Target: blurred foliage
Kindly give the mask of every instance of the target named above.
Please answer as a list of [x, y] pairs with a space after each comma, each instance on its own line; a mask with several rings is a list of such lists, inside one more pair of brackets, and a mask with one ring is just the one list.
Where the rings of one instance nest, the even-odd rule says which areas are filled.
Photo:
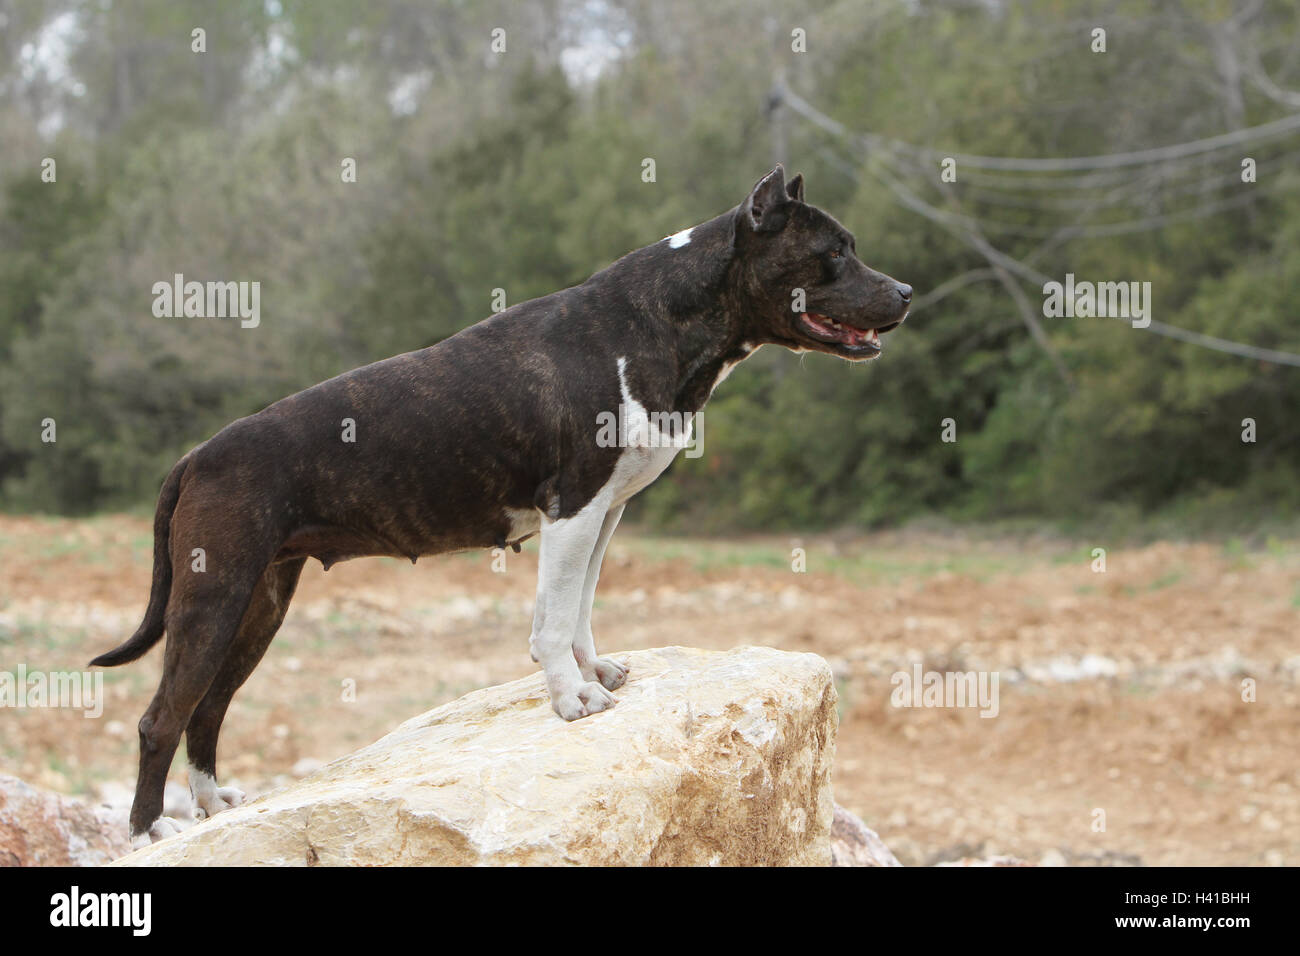
[[[951, 152], [1008, 156], [1083, 156], [1187, 141], [1266, 122], [1288, 112], [1277, 91], [1300, 87], [1299, 13], [1289, 5], [1152, 2], [1126, 4], [891, 2], [553, 0], [533, 5], [383, 0], [363, 5], [279, 0], [211, 4], [193, 0], [0, 0], [0, 485], [3, 508], [71, 513], [148, 504], [174, 459], [233, 419], [345, 369], [434, 342], [487, 315], [495, 287], [513, 303], [574, 284], [629, 250], [732, 207], [777, 157], [806, 175], [809, 197], [854, 230], [863, 259], [926, 292], [987, 262], [958, 235], [906, 208], [876, 175], [890, 160], [823, 132], [768, 99], [776, 75], [847, 127]], [[887, 524], [935, 511], [956, 519], [1169, 513], [1191, 526], [1202, 512], [1220, 524], [1300, 513], [1300, 371], [1207, 351], [1101, 320], [1042, 320], [1073, 381], [1064, 384], [997, 281], [974, 281], [914, 316], [870, 367], [764, 349], [726, 382], [705, 413], [703, 458], [682, 460], [633, 506], [633, 516], [658, 527], [714, 530]], [[980, 218], [997, 247], [1055, 277], [1151, 281], [1159, 321], [1258, 346], [1300, 351], [1293, 299], [1300, 282], [1300, 185], [1292, 140], [1261, 144], [1258, 195], [1249, 206], [1131, 234], [1046, 240], [1042, 228], [1069, 225], [1074, 212], [1044, 210], [1039, 200], [1097, 196], [1059, 179], [1051, 191], [1001, 187], [1002, 205], [962, 192], [960, 212]], [[152, 284], [173, 277], [262, 282], [261, 327], [244, 331], [236, 320], [154, 318]], [[1145, 193], [1110, 207], [1116, 222], [1169, 211]], [[1236, 171], [1238, 155], [1181, 169], [1193, 183]], [[928, 169], [909, 182], [936, 207], [948, 201]], [[1107, 53], [1089, 50], [1091, 28], [1107, 27]], [[1258, 444], [1239, 441], [1244, 417], [1258, 421]], [[58, 421], [57, 445], [39, 441], [44, 418]], [[790, 52], [793, 28], [806, 29], [808, 54]], [[57, 183], [41, 182], [41, 159], [57, 159]], [[191, 29], [207, 30], [207, 53], [191, 52]], [[495, 27], [506, 29], [507, 53], [488, 51]], [[340, 181], [343, 158], [356, 159], [357, 182]], [[656, 159], [657, 183], [641, 181], [643, 158]], [[939, 440], [946, 418], [956, 421], [957, 442]]]

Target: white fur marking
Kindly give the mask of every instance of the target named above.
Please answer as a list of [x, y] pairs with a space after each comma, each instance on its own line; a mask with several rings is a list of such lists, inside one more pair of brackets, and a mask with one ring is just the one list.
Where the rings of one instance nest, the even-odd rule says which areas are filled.
[[574, 656], [575, 631], [580, 620], [588, 569], [610, 506], [610, 487], [608, 483], [585, 507], [572, 517], [542, 522], [536, 611], [530, 644], [533, 658], [542, 665], [553, 709], [565, 720], [572, 720], [607, 709], [615, 704], [613, 696], [597, 682], [585, 681]]
[[689, 227], [666, 238], [671, 248], [676, 249], [686, 246], [690, 241], [692, 232], [694, 227]]
[[631, 440], [621, 453], [613, 473], [602, 492], [609, 488], [612, 496], [611, 506], [621, 504], [654, 481], [668, 466], [679, 451], [689, 446], [694, 419], [686, 419], [683, 430], [670, 436], [664, 434], [642, 404], [631, 395], [626, 378], [627, 359], [621, 356], [618, 360], [622, 405], [620, 418], [625, 424], [626, 433]]
[[139, 849], [160, 841], [170, 836], [180, 833], [182, 829], [178, 822], [169, 817], [159, 816], [151, 825], [147, 831], [130, 835], [132, 849]]
[[536, 508], [522, 509], [516, 509], [506, 508], [505, 515], [510, 524], [507, 536], [507, 541], [515, 541], [527, 535], [539, 532], [541, 525], [541, 514]]
[[720, 370], [710, 391], [711, 395], [722, 382], [726, 380], [734, 369], [743, 359], [732, 362], [725, 363]]
[[744, 353], [741, 358], [729, 363], [724, 363], [710, 391], [710, 395], [728, 377], [735, 367], [747, 358], [756, 350], [757, 347], [748, 342], [744, 342], [740, 347]]
[[194, 803], [194, 816], [196, 820], [205, 819], [223, 811], [242, 804], [246, 795], [241, 791], [232, 787], [218, 787], [216, 779], [211, 775], [190, 766], [188, 773], [190, 788]]
[[690, 445], [690, 426], [668, 436], [658, 427], [659, 417], [650, 415], [628, 389], [626, 357], [617, 360], [622, 406], [619, 416], [627, 441], [607, 482], [577, 514], [553, 521], [539, 514], [541, 533], [537, 600], [531, 644], [533, 658], [543, 666], [554, 710], [567, 721], [613, 707], [615, 699], [600, 682], [588, 679], [575, 661], [575, 652], [581, 655], [590, 675], [614, 665], [595, 659], [595, 648], [590, 633], [590, 612], [601, 560], [626, 500], [657, 478], [681, 449]]

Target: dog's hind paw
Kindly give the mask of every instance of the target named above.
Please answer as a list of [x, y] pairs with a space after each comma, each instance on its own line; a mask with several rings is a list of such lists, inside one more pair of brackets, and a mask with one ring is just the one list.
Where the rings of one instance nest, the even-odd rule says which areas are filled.
[[193, 815], [196, 820], [203, 820], [231, 808], [241, 805], [245, 802], [245, 793], [234, 787], [219, 787], [212, 775], [190, 768], [190, 788], [194, 803]]
[[206, 800], [200, 804], [196, 798], [196, 805], [193, 812], [196, 820], [202, 820], [228, 809], [242, 805], [245, 801], [246, 795], [235, 787], [220, 787], [206, 796]]
[[168, 837], [182, 832], [182, 828], [176, 820], [164, 816], [156, 819], [146, 832], [133, 835], [131, 839], [132, 849], [138, 849], [158, 842]]
[[615, 690], [623, 686], [627, 679], [629, 669], [628, 665], [620, 663], [608, 658], [597, 658], [593, 665], [594, 677], [605, 688], [610, 691]]
[[614, 707], [618, 701], [601, 684], [593, 681], [580, 685], [575, 692], [558, 695], [552, 702], [554, 711], [566, 721], [573, 721]]

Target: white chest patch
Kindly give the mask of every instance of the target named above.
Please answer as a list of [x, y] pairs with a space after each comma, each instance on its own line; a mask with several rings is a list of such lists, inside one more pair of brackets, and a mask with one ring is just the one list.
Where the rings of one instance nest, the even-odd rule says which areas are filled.
[[622, 451], [608, 484], [613, 505], [621, 504], [654, 481], [666, 469], [678, 452], [690, 445], [694, 419], [684, 413], [668, 412], [648, 412], [642, 403], [631, 395], [626, 378], [626, 358], [617, 359], [622, 401], [619, 418], [622, 423]]
[[677, 249], [686, 246], [690, 241], [692, 231], [694, 227], [689, 227], [670, 236], [666, 240], [669, 244], [670, 248]]
[[[583, 513], [594, 507], [601, 514], [624, 503], [659, 477], [681, 450], [691, 447], [694, 419], [692, 414], [677, 412], [649, 412], [630, 392], [626, 376], [627, 360], [621, 356], [617, 361], [621, 401], [616, 416], [617, 424], [616, 433], [620, 453], [610, 478], [583, 509]], [[540, 530], [547, 523], [537, 509], [508, 509], [504, 512], [509, 524], [507, 539], [511, 541]]]

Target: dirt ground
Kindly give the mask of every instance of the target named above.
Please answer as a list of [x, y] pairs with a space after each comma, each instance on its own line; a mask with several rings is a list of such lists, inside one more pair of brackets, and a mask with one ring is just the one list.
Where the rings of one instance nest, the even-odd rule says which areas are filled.
[[[679, 643], [719, 649], [754, 643], [821, 654], [837, 674], [841, 713], [835, 774], [836, 800], [865, 819], [907, 865], [1002, 853], [1048, 864], [1294, 865], [1300, 863], [1300, 647], [1300, 542], [1167, 544], [1107, 549], [1105, 572], [1094, 571], [1092, 550], [1107, 542], [911, 531], [864, 536], [691, 540], [655, 538], [625, 530], [615, 537], [602, 577], [594, 621], [601, 653]], [[259, 793], [382, 735], [402, 720], [471, 690], [532, 673], [527, 647], [537, 554], [527, 546], [497, 573], [487, 552], [406, 562], [375, 559], [307, 569], [289, 616], [266, 659], [236, 699], [222, 734], [219, 768], [224, 781]], [[132, 633], [142, 614], [150, 582], [150, 521], [111, 515], [87, 521], [0, 517], [0, 670], [76, 670]], [[135, 664], [105, 672], [105, 714], [92, 720], [70, 710], [0, 710], [0, 771], [64, 793], [129, 798], [136, 766], [136, 723], [158, 682], [161, 655], [157, 649]], [[991, 671], [999, 677], [998, 714], [982, 718], [977, 708], [893, 707], [891, 676], [918, 663], [924, 671]], [[791, 569], [794, 548], [806, 553], [806, 572]], [[341, 700], [347, 680], [356, 681], [356, 701]], [[184, 784], [180, 754], [171, 779]]]

